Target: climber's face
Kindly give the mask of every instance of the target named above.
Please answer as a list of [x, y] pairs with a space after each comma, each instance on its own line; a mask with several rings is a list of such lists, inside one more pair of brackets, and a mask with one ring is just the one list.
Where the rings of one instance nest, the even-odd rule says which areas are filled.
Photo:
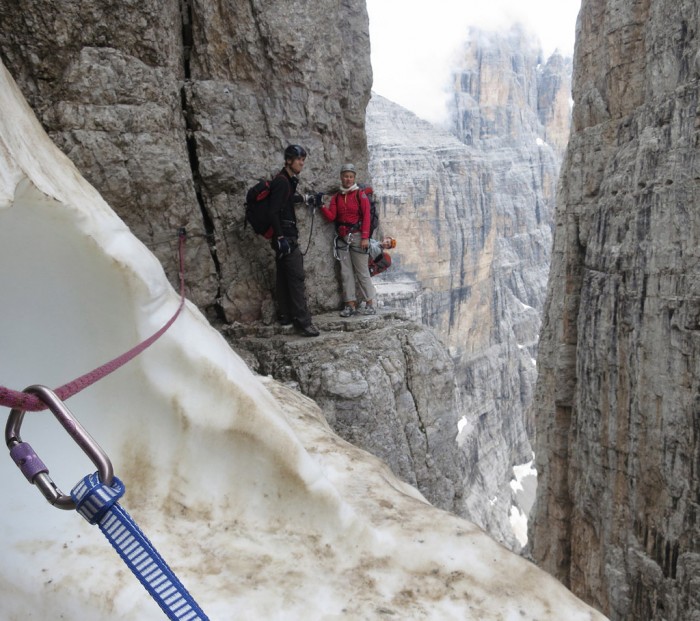
[[341, 174], [341, 181], [343, 188], [348, 188], [352, 186], [355, 182], [355, 173], [350, 171], [346, 171]]
[[287, 166], [294, 175], [299, 175], [303, 169], [305, 162], [306, 157], [299, 157], [288, 160]]

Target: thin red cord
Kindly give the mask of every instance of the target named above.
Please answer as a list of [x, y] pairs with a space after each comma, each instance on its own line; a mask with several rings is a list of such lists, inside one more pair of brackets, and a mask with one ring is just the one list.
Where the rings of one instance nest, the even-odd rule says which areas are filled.
[[[62, 400], [66, 400], [119, 368], [141, 353], [163, 335], [177, 319], [185, 303], [184, 257], [185, 231], [181, 229], [179, 235], [179, 259], [180, 303], [175, 313], [161, 329], [125, 353], [95, 369], [54, 390], [57, 396]], [[34, 395], [0, 386], [0, 406], [27, 411], [39, 411], [47, 408], [43, 401]]]

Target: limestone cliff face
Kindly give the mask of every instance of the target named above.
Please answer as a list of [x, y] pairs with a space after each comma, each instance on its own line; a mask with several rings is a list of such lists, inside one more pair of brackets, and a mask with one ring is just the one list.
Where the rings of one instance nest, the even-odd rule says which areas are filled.
[[440, 130], [375, 94], [368, 107], [367, 129], [373, 185], [381, 201], [382, 229], [398, 238], [395, 263], [379, 289], [385, 304], [406, 306], [413, 317], [433, 327], [450, 349], [463, 406], [460, 443], [467, 460], [464, 512], [505, 542], [513, 540], [508, 519], [511, 503], [510, 481], [513, 465], [531, 460], [527, 415], [536, 376], [535, 359], [551, 249], [551, 231], [556, 183], [560, 162], [558, 154], [567, 137], [556, 130], [562, 100], [568, 103], [570, 80], [567, 63], [554, 56], [543, 71], [539, 51], [521, 30], [498, 36], [472, 31], [460, 68], [456, 71], [452, 132]]
[[[271, 316], [270, 297], [273, 268], [270, 249], [242, 225], [244, 188], [259, 178], [282, 168], [282, 151], [288, 142], [300, 142], [310, 151], [300, 190], [324, 189], [336, 181], [338, 167], [347, 158], [366, 171], [365, 109], [372, 81], [369, 57], [368, 18], [363, 0], [298, 2], [293, 11], [269, 0], [234, 0], [224, 3], [178, 0], [111, 3], [68, 0], [0, 0], [0, 55], [50, 135], [133, 230], [156, 253], [176, 281], [175, 241], [179, 227], [185, 226], [190, 234], [188, 246], [188, 294], [215, 322], [250, 321]], [[331, 262], [318, 259], [329, 252], [330, 225], [315, 223], [316, 238], [311, 245], [309, 279], [313, 309], [334, 305], [340, 300]], [[310, 231], [310, 219], [303, 209], [299, 212], [303, 239]]]
[[415, 486], [435, 506], [460, 514], [464, 513], [462, 502], [465, 465], [456, 440], [460, 407], [453, 362], [433, 331], [408, 320], [401, 312], [383, 312], [374, 317], [342, 319], [335, 314], [320, 315], [315, 320], [322, 333], [318, 339], [290, 338], [291, 328], [234, 325], [223, 331], [234, 347], [257, 373], [273, 377], [296, 388], [319, 404], [332, 428], [343, 438], [381, 458], [403, 480]]
[[454, 133], [465, 144], [490, 148], [522, 146], [530, 141], [534, 135], [547, 143], [561, 156], [568, 140], [570, 121], [570, 84], [571, 60], [563, 57], [557, 52], [544, 61], [539, 41], [520, 26], [515, 26], [505, 34], [470, 28], [463, 53], [460, 70], [455, 72], [452, 123]]
[[572, 59], [563, 57], [558, 53], [554, 53], [539, 69], [537, 78], [538, 84], [537, 96], [538, 100], [537, 108], [538, 112], [538, 117], [544, 128], [544, 139], [555, 151], [559, 157], [563, 158], [568, 142], [571, 124], [571, 85]]
[[700, 619], [700, 351], [700, 241], [698, 101], [700, 97], [700, 76], [697, 4], [685, 1], [633, 2], [629, 0], [584, 0], [579, 16], [574, 71], [574, 105], [573, 126], [560, 187], [551, 275], [538, 361], [539, 375], [536, 389], [538, 500], [530, 528], [534, 560], [614, 620]]

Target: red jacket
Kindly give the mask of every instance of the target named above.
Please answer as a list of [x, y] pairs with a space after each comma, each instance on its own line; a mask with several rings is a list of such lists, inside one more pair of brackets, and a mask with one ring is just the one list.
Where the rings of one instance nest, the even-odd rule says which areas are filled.
[[339, 235], [343, 237], [352, 232], [361, 232], [361, 239], [369, 239], [370, 221], [370, 205], [369, 200], [364, 192], [359, 189], [343, 194], [338, 191], [332, 198], [328, 207], [320, 209], [323, 215], [329, 222], [335, 222]]

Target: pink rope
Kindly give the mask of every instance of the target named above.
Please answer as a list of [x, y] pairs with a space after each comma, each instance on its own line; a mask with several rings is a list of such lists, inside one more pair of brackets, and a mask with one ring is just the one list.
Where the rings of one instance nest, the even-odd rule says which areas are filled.
[[[185, 303], [184, 256], [185, 230], [181, 229], [179, 233], [179, 261], [180, 303], [175, 313], [162, 328], [130, 350], [97, 368], [54, 390], [57, 396], [62, 400], [66, 400], [119, 368], [141, 353], [162, 336], [177, 319]], [[0, 405], [15, 409], [20, 409], [26, 411], [39, 411], [47, 408], [43, 401], [34, 395], [0, 386]]]

